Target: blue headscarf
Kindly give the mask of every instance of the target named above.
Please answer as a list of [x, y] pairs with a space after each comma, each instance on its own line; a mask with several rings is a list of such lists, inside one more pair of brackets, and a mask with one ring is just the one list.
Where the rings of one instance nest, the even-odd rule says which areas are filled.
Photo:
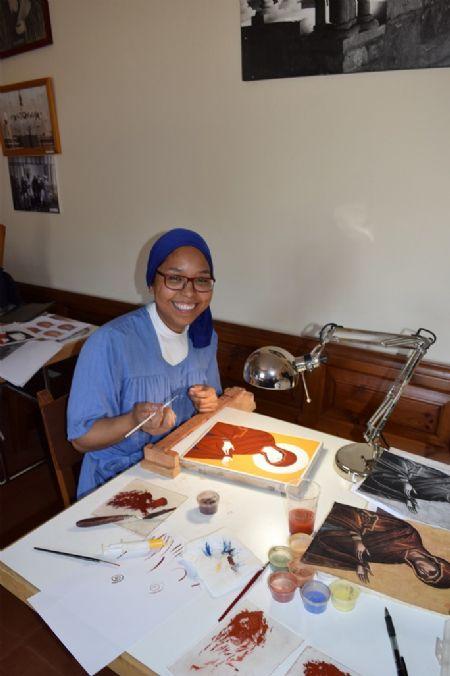
[[[169, 231], [160, 237], [153, 245], [150, 251], [147, 267], [147, 271], [146, 278], [148, 287], [152, 285], [158, 268], [165, 259], [175, 250], [181, 247], [189, 246], [198, 249], [205, 257], [209, 265], [211, 274], [213, 277], [213, 265], [210, 251], [208, 245], [200, 235], [193, 231], [182, 228], [177, 228]], [[213, 329], [211, 310], [208, 307], [204, 312], [200, 314], [190, 326], [188, 332], [195, 348], [202, 348], [210, 345]]]

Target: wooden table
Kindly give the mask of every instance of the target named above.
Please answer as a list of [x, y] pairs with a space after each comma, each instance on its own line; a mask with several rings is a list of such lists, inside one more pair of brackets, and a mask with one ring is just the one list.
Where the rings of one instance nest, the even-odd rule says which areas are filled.
[[[73, 526], [77, 520], [91, 515], [94, 510], [134, 479], [144, 479], [188, 496], [188, 500], [164, 522], [168, 532], [190, 540], [224, 525], [264, 562], [271, 545], [286, 543], [288, 533], [284, 499], [276, 493], [184, 470], [174, 480], [155, 475], [136, 465], [114, 479], [0, 553], [0, 583], [24, 602], [31, 594], [80, 570], [79, 561], [33, 551], [33, 545], [76, 551], [100, 551], [100, 545], [119, 541], [127, 533], [114, 524], [88, 529], [78, 529]], [[298, 596], [289, 604], [276, 604], [270, 597], [266, 582], [267, 572], [249, 593], [247, 597], [277, 620], [293, 629], [313, 645], [363, 676], [395, 675], [395, 666], [384, 620], [384, 607], [388, 606], [394, 621], [402, 654], [406, 661], [410, 676], [439, 676], [440, 668], [435, 655], [435, 641], [443, 636], [445, 618], [370, 592], [362, 593], [355, 609], [349, 613], [341, 613], [330, 606], [324, 614], [315, 616], [306, 613]], [[204, 590], [197, 602], [181, 608], [162, 625], [154, 627], [142, 639], [109, 665], [116, 673], [126, 676], [148, 674], [168, 674], [167, 667], [216, 626], [218, 617], [234, 597], [236, 593], [213, 599]], [[335, 500], [362, 507], [366, 505], [362, 497], [351, 492], [351, 485], [336, 473], [333, 466], [334, 454], [345, 440], [264, 416], [226, 408], [204, 426], [179, 443], [174, 449], [182, 453], [217, 420], [323, 441], [323, 450], [311, 476], [322, 486], [316, 523], [321, 523]], [[194, 519], [197, 493], [206, 488], [215, 489], [221, 496], [219, 512], [205, 525]], [[298, 653], [294, 654], [274, 672], [275, 676], [284, 675]]]

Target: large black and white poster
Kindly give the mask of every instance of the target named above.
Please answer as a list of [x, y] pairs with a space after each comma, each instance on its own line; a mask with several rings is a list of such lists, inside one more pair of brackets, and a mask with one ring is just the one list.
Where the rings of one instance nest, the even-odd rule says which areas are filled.
[[450, 2], [446, 0], [240, 0], [242, 59], [242, 72], [244, 80], [352, 73], [375, 71], [445, 67], [450, 67]]

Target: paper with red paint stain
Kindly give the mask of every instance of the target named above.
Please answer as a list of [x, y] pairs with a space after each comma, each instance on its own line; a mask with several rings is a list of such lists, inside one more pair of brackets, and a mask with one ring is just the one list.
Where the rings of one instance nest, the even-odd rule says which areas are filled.
[[250, 603], [241, 603], [224, 621], [168, 669], [175, 676], [185, 676], [189, 674], [224, 676], [238, 672], [248, 675], [268, 676], [295, 650], [301, 645], [303, 639], [286, 627], [280, 624], [265, 612]]
[[289, 676], [359, 676], [356, 672], [344, 666], [332, 658], [315, 649], [307, 645], [286, 675]]
[[[188, 497], [142, 480], [133, 480], [122, 488], [119, 492], [115, 494], [93, 512], [91, 516], [109, 516], [117, 514], [128, 514], [130, 518], [135, 517], [139, 518], [145, 516], [151, 512], [173, 507], [179, 507]], [[145, 538], [158, 526], [172, 514], [168, 513], [154, 519], [117, 522], [118, 525]]]

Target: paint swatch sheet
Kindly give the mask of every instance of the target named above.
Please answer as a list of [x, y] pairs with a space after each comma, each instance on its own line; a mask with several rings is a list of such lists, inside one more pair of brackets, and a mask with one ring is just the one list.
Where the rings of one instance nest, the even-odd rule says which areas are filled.
[[200, 579], [212, 597], [216, 597], [244, 587], [246, 583], [262, 566], [261, 561], [245, 546], [225, 529], [220, 529], [210, 535], [196, 540], [187, 544], [181, 561], [190, 576]]
[[154, 550], [144, 557], [121, 560], [120, 567], [104, 563], [81, 564], [80, 574], [50, 587], [30, 598], [29, 602], [87, 672], [93, 675], [141, 639], [156, 626], [164, 621], [175, 611], [198, 598], [202, 593], [200, 586], [189, 578], [178, 560], [182, 549], [181, 542], [165, 535], [165, 546], [160, 550]]
[[307, 645], [300, 655], [287, 673], [287, 676], [326, 676], [332, 674], [332, 676], [359, 676], [356, 672], [345, 667], [338, 662], [321, 652]]
[[145, 538], [172, 514], [171, 512], [163, 514], [158, 517], [146, 520], [141, 517], [170, 508], [178, 508], [188, 497], [146, 481], [138, 480], [133, 480], [92, 513], [92, 516], [110, 516], [128, 514], [131, 520], [118, 521], [118, 525]]
[[175, 676], [186, 676], [186, 674], [199, 673], [203, 675], [226, 676], [238, 673], [257, 676], [269, 676], [303, 642], [302, 638], [250, 603], [241, 602], [230, 614], [203, 639], [167, 669]]

